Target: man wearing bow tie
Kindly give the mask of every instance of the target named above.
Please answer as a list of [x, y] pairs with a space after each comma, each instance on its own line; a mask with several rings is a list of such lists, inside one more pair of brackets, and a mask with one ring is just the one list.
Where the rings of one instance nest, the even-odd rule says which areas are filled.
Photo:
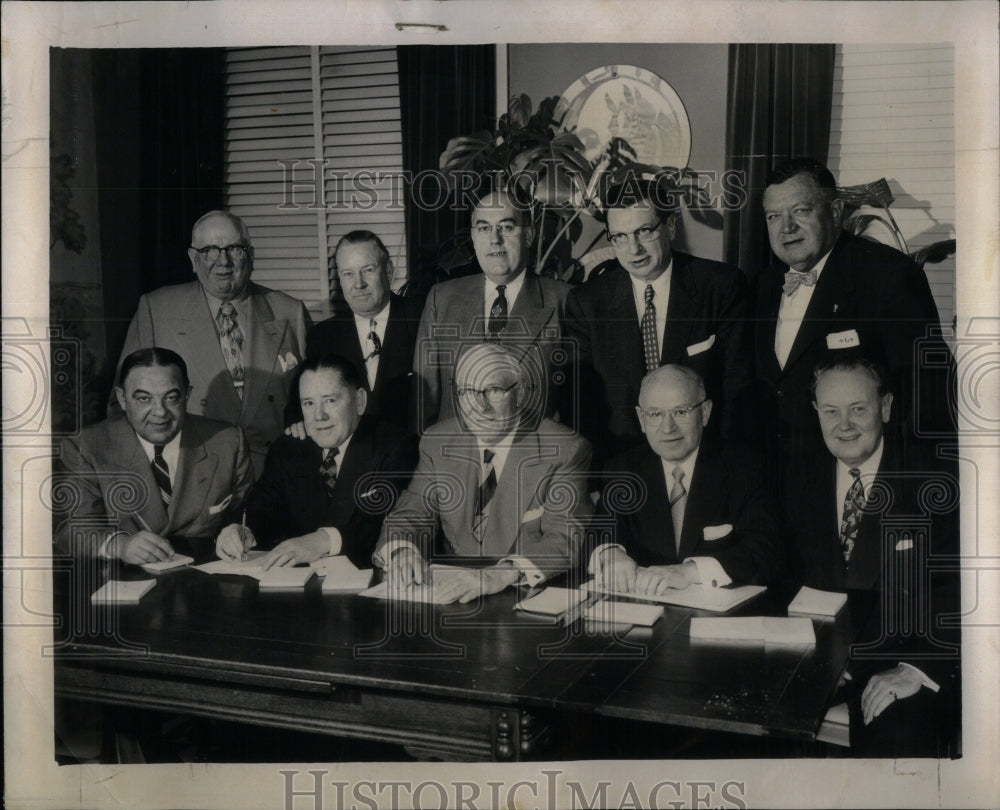
[[[306, 354], [311, 357], [331, 353], [342, 355], [364, 374], [364, 386], [368, 392], [366, 413], [373, 417], [394, 423], [406, 429], [411, 427], [412, 364], [417, 331], [422, 310], [422, 301], [392, 293], [391, 286], [394, 270], [389, 253], [381, 239], [372, 231], [358, 230], [342, 236], [335, 249], [336, 273], [347, 308], [340, 307], [332, 317], [314, 326], [307, 335]], [[297, 421], [298, 413], [291, 413], [289, 421]]]
[[393, 424], [376, 422], [365, 416], [368, 395], [358, 370], [344, 358], [334, 355], [306, 358], [293, 385], [300, 400], [306, 437], [304, 441], [286, 434], [273, 443], [262, 474], [247, 499], [246, 528], [234, 523], [226, 527], [217, 538], [216, 551], [221, 559], [237, 559], [257, 544], [271, 549], [261, 564], [266, 568], [310, 562], [324, 556], [343, 554], [359, 568], [368, 567], [384, 516], [394, 503], [397, 491], [405, 487], [415, 463], [415, 448], [405, 432]]
[[427, 562], [462, 557], [488, 560], [496, 564], [434, 585], [437, 601], [468, 601], [479, 595], [497, 592], [519, 582], [533, 586], [576, 565], [582, 540], [583, 522], [592, 510], [585, 486], [591, 455], [589, 443], [564, 426], [547, 419], [532, 418], [526, 375], [516, 353], [496, 343], [483, 343], [464, 352], [456, 364], [454, 392], [460, 418], [443, 421], [426, 430], [421, 442], [419, 462], [411, 483], [384, 524], [373, 560], [385, 571], [391, 588], [401, 589], [430, 581]]
[[928, 429], [937, 434], [953, 430], [949, 406], [951, 355], [941, 337], [938, 312], [924, 272], [908, 257], [893, 248], [842, 231], [844, 207], [831, 172], [819, 162], [802, 157], [777, 166], [766, 179], [763, 202], [769, 238], [775, 261], [757, 280], [755, 350], [760, 409], [774, 425], [769, 445], [782, 461], [775, 468], [787, 468], [787, 461], [803, 453], [814, 453], [821, 449], [809, 392], [812, 369], [827, 350], [852, 349], [863, 351], [886, 366], [891, 389], [897, 392], [898, 433], [910, 439]]

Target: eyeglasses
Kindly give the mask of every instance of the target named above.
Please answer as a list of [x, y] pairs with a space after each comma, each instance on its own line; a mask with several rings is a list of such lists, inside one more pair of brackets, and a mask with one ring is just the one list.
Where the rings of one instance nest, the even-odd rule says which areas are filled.
[[657, 231], [663, 223], [663, 220], [658, 220], [655, 225], [649, 225], [643, 226], [631, 232], [620, 232], [614, 233], [608, 232], [607, 237], [614, 247], [622, 247], [628, 244], [630, 237], [635, 237], [641, 242], [652, 242], [658, 238]]
[[521, 226], [509, 220], [505, 220], [494, 225], [482, 222], [473, 225], [472, 229], [472, 233], [478, 236], [485, 237], [490, 235], [494, 229], [499, 233], [505, 236], [510, 236], [522, 227]]
[[466, 396], [487, 402], [491, 405], [496, 405], [502, 402], [505, 398], [519, 383], [516, 382], [511, 385], [506, 387], [500, 386], [489, 386], [483, 389], [467, 388], [458, 388], [457, 392], [459, 396]]
[[224, 247], [210, 245], [200, 248], [192, 246], [190, 248], [198, 252], [207, 261], [211, 263], [217, 262], [224, 251], [232, 261], [240, 261], [244, 259], [250, 250], [249, 246], [241, 244], [232, 244]]
[[639, 409], [652, 426], [655, 427], [661, 424], [666, 414], [670, 414], [673, 420], [679, 422], [683, 422], [691, 418], [694, 413], [703, 404], [707, 401], [707, 398], [695, 404], [689, 406], [670, 409], [665, 410], [661, 409]]

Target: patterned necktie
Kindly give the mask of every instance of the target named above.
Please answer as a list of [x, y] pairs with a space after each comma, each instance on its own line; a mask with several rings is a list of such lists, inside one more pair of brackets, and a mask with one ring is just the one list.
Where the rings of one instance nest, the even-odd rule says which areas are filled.
[[169, 475], [169, 467], [163, 456], [164, 445], [154, 445], [154, 457], [151, 464], [153, 475], [159, 490], [161, 499], [165, 507], [169, 506], [172, 496], [172, 488]]
[[840, 531], [840, 537], [841, 551], [845, 566], [849, 565], [850, 558], [857, 539], [861, 517], [865, 504], [865, 494], [860, 478], [860, 472], [858, 468], [851, 468], [849, 472], [853, 478], [853, 482], [846, 493]]
[[655, 293], [651, 285], [647, 285], [644, 292], [645, 308], [641, 322], [641, 330], [643, 341], [646, 369], [647, 374], [659, 367], [659, 354], [656, 320], [656, 311], [653, 301]]
[[217, 319], [222, 352], [238, 395], [242, 400], [244, 381], [243, 349], [245, 342], [243, 334], [237, 321], [237, 313], [232, 303], [226, 302], [220, 306]]
[[376, 321], [374, 318], [370, 320], [370, 331], [367, 337], [368, 341], [373, 345], [372, 351], [364, 358], [366, 362], [381, 354], [382, 344], [378, 336], [376, 329]]
[[488, 508], [497, 488], [497, 482], [496, 471], [492, 464], [495, 454], [492, 450], [486, 449], [483, 452], [483, 463], [485, 468], [482, 472], [482, 481], [477, 494], [476, 509], [474, 519], [473, 532], [478, 542], [482, 543], [483, 539], [482, 534], [488, 515]]
[[338, 467], [336, 459], [339, 452], [339, 447], [330, 449], [322, 461], [319, 469], [320, 475], [324, 482], [329, 492], [332, 494], [336, 485], [338, 473]]
[[488, 334], [490, 338], [496, 338], [500, 336], [507, 326], [508, 314], [508, 304], [505, 295], [506, 285], [497, 285], [497, 296], [491, 307], [488, 325]]
[[783, 285], [783, 292], [785, 296], [790, 296], [797, 290], [800, 285], [814, 286], [817, 280], [815, 271], [811, 270], [803, 272], [789, 270], [785, 275], [785, 279]]
[[678, 464], [673, 469], [671, 474], [674, 480], [669, 496], [676, 549], [679, 553], [687, 491], [683, 483], [685, 473]]

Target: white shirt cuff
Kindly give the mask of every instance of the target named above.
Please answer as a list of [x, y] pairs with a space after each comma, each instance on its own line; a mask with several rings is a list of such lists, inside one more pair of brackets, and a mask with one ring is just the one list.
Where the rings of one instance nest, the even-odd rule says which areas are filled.
[[335, 556], [341, 553], [343, 544], [341, 532], [336, 527], [320, 527], [317, 531], [324, 533], [329, 540], [330, 546], [327, 556]]
[[546, 579], [546, 577], [536, 565], [527, 557], [516, 555], [512, 555], [501, 559], [498, 564], [509, 563], [522, 574], [527, 585], [534, 587]]
[[940, 691], [940, 686], [917, 667], [905, 662], [900, 662], [899, 666], [908, 668], [918, 674], [923, 685], [935, 692]]
[[605, 543], [596, 547], [590, 556], [587, 570], [592, 576], [596, 576], [597, 566], [597, 562], [601, 554], [610, 549], [618, 549], [624, 552], [625, 550], [623, 546], [619, 544]]
[[372, 557], [373, 563], [384, 570], [388, 569], [388, 564], [395, 552], [402, 549], [407, 548], [411, 549], [416, 552], [418, 556], [422, 556], [419, 548], [411, 542], [406, 540], [391, 540], [384, 545], [381, 549], [376, 549]]
[[107, 537], [102, 543], [98, 550], [98, 559], [110, 559], [108, 552], [108, 548], [114, 539], [120, 535], [128, 536], [128, 532], [115, 532]]
[[726, 573], [724, 569], [716, 559], [711, 557], [688, 557], [684, 562], [692, 561], [696, 565], [701, 583], [704, 587], [723, 587], [730, 584], [732, 580]]

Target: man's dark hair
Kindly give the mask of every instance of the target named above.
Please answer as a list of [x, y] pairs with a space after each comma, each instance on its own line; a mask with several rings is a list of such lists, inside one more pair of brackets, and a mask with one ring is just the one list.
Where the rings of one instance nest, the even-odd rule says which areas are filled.
[[877, 383], [877, 392], [880, 399], [889, 393], [885, 369], [881, 364], [864, 355], [854, 354], [842, 356], [832, 354], [825, 358], [814, 368], [812, 378], [810, 382], [810, 390], [812, 401], [816, 403], [816, 390], [819, 379], [825, 373], [833, 370], [847, 372], [861, 370]]
[[293, 384], [292, 393], [294, 401], [298, 401], [299, 382], [304, 372], [316, 372], [322, 370], [338, 371], [345, 385], [356, 391], [366, 387], [358, 370], [352, 362], [340, 355], [331, 353], [308, 357], [299, 365]]
[[472, 212], [473, 221], [476, 212], [488, 198], [494, 195], [501, 195], [508, 200], [513, 210], [517, 213], [519, 226], [531, 226], [534, 222], [536, 211], [536, 203], [529, 193], [516, 183], [505, 183], [489, 189], [477, 197]]
[[336, 268], [336, 254], [342, 246], [347, 245], [369, 243], [374, 243], [379, 251], [382, 268], [386, 267], [390, 259], [390, 254], [379, 236], [370, 230], [359, 229], [350, 232], [346, 234], [338, 241], [334, 250], [334, 265]]
[[123, 389], [128, 375], [136, 367], [166, 367], [175, 366], [180, 370], [185, 390], [190, 386], [186, 363], [182, 357], [174, 351], [158, 347], [152, 347], [138, 350], [130, 354], [123, 360], [118, 377], [118, 385]]
[[675, 180], [666, 174], [653, 179], [639, 177], [631, 172], [624, 179], [609, 186], [604, 196], [605, 210], [603, 218], [605, 222], [607, 210], [628, 208], [648, 203], [656, 212], [661, 219], [665, 220], [678, 213], [681, 193]]
[[800, 174], [806, 174], [810, 176], [819, 188], [824, 190], [831, 199], [835, 197], [837, 193], [836, 181], [828, 168], [820, 162], [812, 158], [804, 157], [790, 159], [772, 168], [765, 180], [765, 188], [783, 183]]

